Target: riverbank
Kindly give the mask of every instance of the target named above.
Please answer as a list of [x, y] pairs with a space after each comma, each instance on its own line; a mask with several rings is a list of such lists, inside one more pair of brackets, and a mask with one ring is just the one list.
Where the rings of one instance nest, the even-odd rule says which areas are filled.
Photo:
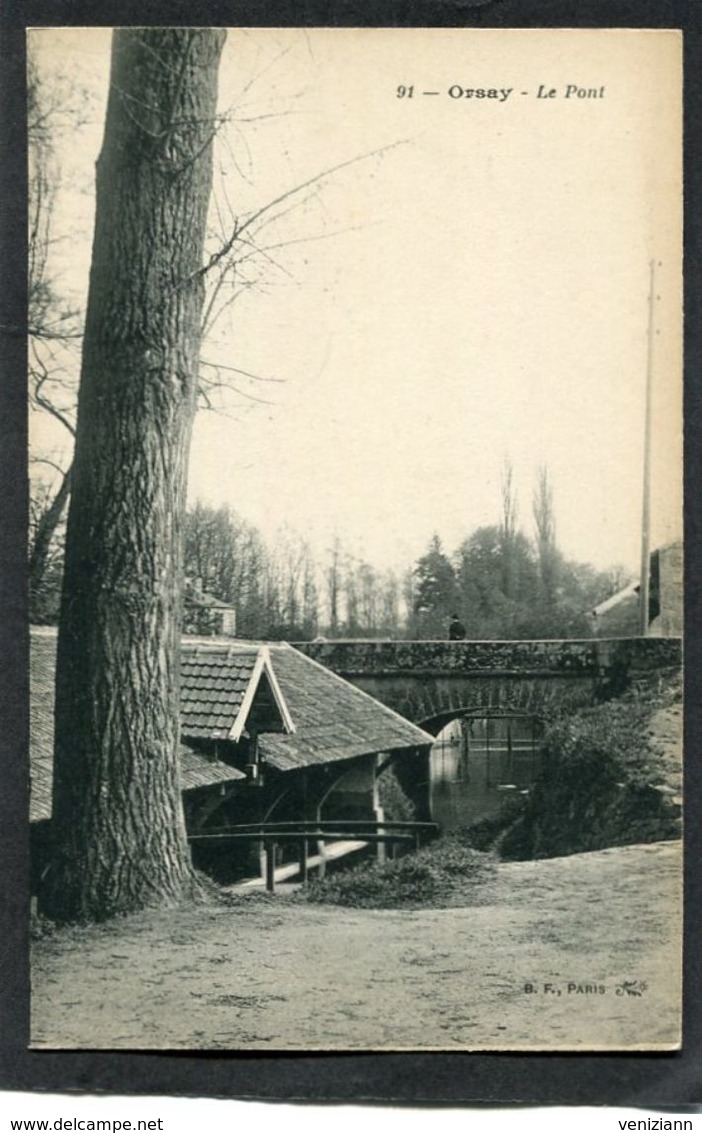
[[503, 862], [473, 895], [471, 905], [449, 909], [371, 910], [308, 905], [276, 897], [147, 912], [90, 928], [62, 930], [35, 942], [33, 964], [33, 1048], [234, 1049], [493, 1049], [672, 1049], [679, 1041], [681, 844], [670, 842], [616, 848], [541, 861]]

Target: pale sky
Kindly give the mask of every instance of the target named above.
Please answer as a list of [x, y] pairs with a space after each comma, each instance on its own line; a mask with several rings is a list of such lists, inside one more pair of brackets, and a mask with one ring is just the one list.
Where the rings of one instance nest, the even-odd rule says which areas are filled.
[[[277, 381], [238, 380], [242, 393], [224, 414], [202, 413], [195, 424], [189, 494], [212, 504], [228, 503], [267, 535], [286, 522], [324, 552], [336, 531], [354, 552], [380, 567], [406, 565], [422, 553], [435, 530], [449, 552], [477, 526], [500, 520], [500, 470], [505, 456], [513, 462], [523, 528], [531, 535], [531, 494], [539, 464], [547, 464], [553, 483], [559, 545], [567, 556], [603, 567], [617, 562], [635, 570], [639, 559], [649, 260], [657, 260], [654, 387], [653, 546], [680, 535], [681, 424], [680, 299], [680, 36], [674, 31], [230, 30], [222, 62], [219, 105], [236, 119], [223, 127], [217, 150], [213, 225], [244, 214], [337, 164], [389, 147], [326, 178], [292, 210], [258, 233], [270, 258], [203, 348], [203, 357]], [[90, 256], [91, 196], [75, 188], [90, 185], [101, 138], [110, 39], [99, 29], [38, 32], [43, 62], [80, 78], [96, 100], [91, 122], [66, 140], [57, 224], [71, 234], [70, 251], [57, 251], [66, 285], [83, 291]], [[451, 97], [448, 91], [496, 89], [497, 98]], [[564, 97], [568, 84], [596, 95]], [[397, 98], [400, 85], [414, 87], [412, 97]], [[538, 99], [539, 86], [557, 95]]]

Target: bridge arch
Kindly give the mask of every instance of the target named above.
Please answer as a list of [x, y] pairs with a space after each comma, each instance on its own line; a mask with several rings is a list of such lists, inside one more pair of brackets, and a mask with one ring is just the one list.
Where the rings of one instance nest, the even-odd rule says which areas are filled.
[[[470, 688], [460, 699], [460, 703], [455, 703], [455, 698], [448, 698], [454, 701], [450, 706], [446, 705], [444, 696], [439, 695], [434, 703], [424, 701], [415, 720], [419, 727], [436, 737], [454, 720], [466, 718], [497, 718], [507, 715], [528, 719], [543, 720], [553, 708], [555, 699], [561, 705], [564, 697], [556, 697], [554, 688], [543, 689], [525, 688], [523, 683], [515, 682], [503, 688], [490, 690]], [[592, 692], [589, 688], [580, 696], [574, 696], [572, 687], [568, 699], [575, 706], [576, 701], [583, 707], [593, 702]], [[420, 712], [428, 710], [432, 713], [424, 718]]]
[[429, 813], [444, 831], [477, 824], [513, 813], [510, 809], [531, 791], [543, 766], [543, 717], [520, 710], [482, 707], [456, 718], [440, 732], [429, 756]]

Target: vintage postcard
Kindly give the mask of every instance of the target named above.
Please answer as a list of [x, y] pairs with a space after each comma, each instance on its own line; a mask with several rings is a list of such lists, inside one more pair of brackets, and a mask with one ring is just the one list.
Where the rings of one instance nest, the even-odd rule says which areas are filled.
[[227, 1051], [672, 1051], [682, 1044], [682, 44], [677, 30], [44, 28], [28, 32], [32, 967], [32, 1048]]

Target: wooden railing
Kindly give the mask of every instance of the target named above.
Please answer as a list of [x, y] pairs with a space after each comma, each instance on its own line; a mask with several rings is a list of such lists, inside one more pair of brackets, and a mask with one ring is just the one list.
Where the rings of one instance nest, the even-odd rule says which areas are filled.
[[438, 824], [430, 822], [404, 822], [342, 819], [251, 823], [213, 829], [189, 835], [189, 841], [199, 843], [231, 841], [261, 842], [265, 851], [265, 871], [266, 889], [273, 894], [275, 890], [275, 862], [278, 843], [298, 843], [300, 880], [304, 883], [308, 877], [308, 845], [309, 841], [326, 842], [350, 840], [389, 845], [393, 848], [403, 844], [419, 848], [422, 838], [434, 837], [438, 832]]

